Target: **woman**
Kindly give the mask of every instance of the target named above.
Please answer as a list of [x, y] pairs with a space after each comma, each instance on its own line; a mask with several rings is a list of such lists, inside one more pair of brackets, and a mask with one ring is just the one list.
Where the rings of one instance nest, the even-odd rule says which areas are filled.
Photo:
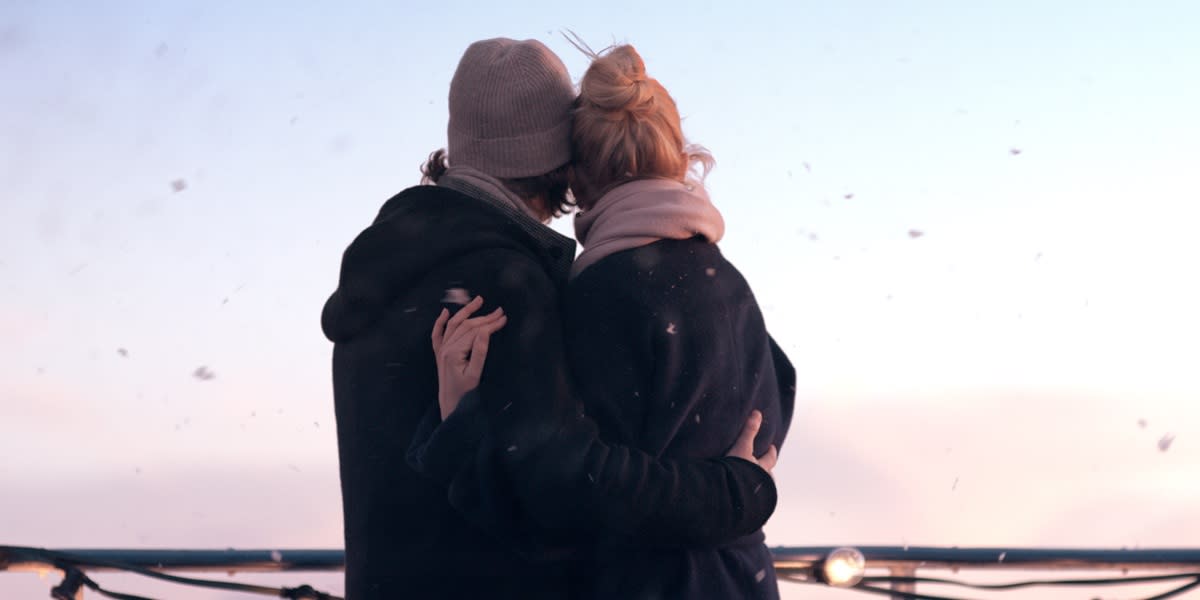
[[[596, 55], [582, 80], [574, 114], [572, 188], [580, 211], [575, 220], [576, 237], [585, 248], [574, 264], [566, 294], [564, 327], [575, 391], [607, 439], [637, 447], [657, 457], [708, 458], [723, 456], [754, 411], [763, 414], [755, 454], [781, 446], [792, 415], [795, 375], [790, 363], [766, 331], [762, 315], [746, 281], [715, 246], [724, 232], [723, 220], [692, 171], [711, 169], [712, 159], [703, 149], [686, 146], [676, 105], [661, 83], [647, 75], [642, 58], [627, 44]], [[590, 551], [584, 588], [594, 598], [779, 598], [772, 560], [761, 530], [733, 543], [711, 548], [647, 548], [619, 538], [600, 539]], [[471, 388], [464, 368], [443, 370], [443, 385]], [[442, 359], [467, 365], [465, 349], [453, 359]], [[441, 343], [435, 326], [435, 347]]]

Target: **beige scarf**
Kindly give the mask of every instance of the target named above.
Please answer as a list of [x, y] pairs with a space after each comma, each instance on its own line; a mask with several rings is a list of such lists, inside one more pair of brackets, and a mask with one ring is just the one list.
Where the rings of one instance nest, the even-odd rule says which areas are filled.
[[510, 208], [531, 218], [540, 223], [539, 219], [527, 203], [510, 190], [498, 179], [471, 167], [463, 166], [450, 166], [439, 179], [437, 185], [458, 191], [474, 197], [479, 197]]
[[614, 253], [650, 244], [663, 239], [688, 239], [697, 235], [703, 235], [709, 243], [717, 243], [725, 232], [723, 218], [701, 185], [665, 179], [644, 179], [622, 184], [604, 194], [591, 210], [577, 214], [574, 225], [577, 239], [584, 248], [573, 264], [571, 271], [572, 278], [596, 262]]

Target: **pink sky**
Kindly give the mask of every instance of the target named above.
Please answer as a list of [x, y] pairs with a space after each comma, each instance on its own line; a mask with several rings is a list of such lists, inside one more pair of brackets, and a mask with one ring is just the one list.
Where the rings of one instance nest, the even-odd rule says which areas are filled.
[[[0, 543], [61, 547], [338, 547], [341, 541], [328, 344], [319, 331], [320, 306], [335, 284], [341, 251], [390, 195], [416, 181], [418, 163], [445, 140], [445, 92], [460, 52], [473, 40], [499, 35], [542, 39], [578, 77], [587, 63], [557, 33], [567, 26], [598, 47], [613, 39], [632, 41], [679, 103], [688, 137], [711, 148], [718, 162], [707, 188], [728, 223], [721, 250], [745, 273], [800, 378], [795, 423], [777, 470], [783, 500], [767, 531], [774, 545], [1195, 546], [1200, 538], [1200, 379], [1200, 291], [1196, 271], [1200, 85], [1196, 28], [1200, 6], [1183, 0], [1143, 6], [1021, 0], [997, 5], [853, 1], [835, 3], [687, 4], [359, 5], [357, 11], [288, 5], [129, 1], [118, 6], [12, 1], [0, 10], [0, 246]], [[0, 574], [0, 595], [38, 597], [48, 588], [31, 574]], [[117, 590], [151, 594], [163, 589], [104, 575]], [[785, 586], [785, 597], [826, 598], [815, 590]]]

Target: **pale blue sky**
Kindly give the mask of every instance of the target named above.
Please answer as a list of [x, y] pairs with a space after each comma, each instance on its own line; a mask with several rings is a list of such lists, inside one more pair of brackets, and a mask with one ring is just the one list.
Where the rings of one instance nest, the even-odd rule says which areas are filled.
[[[472, 40], [499, 35], [543, 40], [580, 76], [587, 62], [558, 34], [569, 27], [595, 46], [630, 41], [679, 102], [688, 136], [718, 158], [708, 186], [729, 227], [722, 248], [752, 282], [771, 329], [799, 368], [800, 409], [777, 473], [785, 497], [768, 531], [771, 544], [865, 543], [1119, 545], [1195, 544], [1200, 456], [1200, 341], [1196, 166], [1200, 156], [1200, 6], [1192, 2], [1057, 2], [521, 3], [436, 3], [44, 2], [4, 0], [0, 5], [0, 477], [0, 514], [19, 511], [21, 523], [0, 519], [0, 542], [58, 546], [336, 546], [341, 544], [327, 343], [318, 328], [319, 308], [335, 284], [341, 251], [389, 196], [418, 180], [417, 165], [445, 140], [446, 90], [459, 55]], [[107, 489], [64, 523], [55, 500], [68, 490], [89, 498], [79, 481]], [[0, 590], [28, 584], [0, 574]], [[191, 376], [202, 365], [216, 374], [206, 382]]]

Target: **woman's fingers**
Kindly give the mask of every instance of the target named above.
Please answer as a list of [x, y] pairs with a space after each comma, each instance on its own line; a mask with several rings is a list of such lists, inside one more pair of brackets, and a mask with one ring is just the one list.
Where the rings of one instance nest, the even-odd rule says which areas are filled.
[[760, 429], [763, 419], [761, 411], [754, 410], [746, 422], [736, 442], [726, 455], [737, 457], [755, 463], [770, 474], [777, 462], [778, 452], [776, 447], [773, 443], [764, 455], [758, 457], [754, 457], [754, 440]]
[[497, 314], [486, 317], [481, 319], [474, 329], [476, 338], [481, 337], [489, 338], [493, 334], [503, 328], [507, 322], [507, 316], [499, 309], [497, 309]]
[[757, 462], [753, 452], [753, 448], [754, 440], [757, 435], [761, 425], [762, 417], [762, 413], [754, 409], [744, 425], [742, 430], [737, 440], [726, 456], [734, 456], [752, 462]]
[[466, 374], [468, 378], [476, 382], [480, 381], [490, 342], [490, 336], [504, 326], [508, 319], [501, 314], [500, 317], [487, 325], [481, 326], [476, 333], [472, 346], [469, 361], [466, 368]]
[[472, 314], [482, 307], [484, 300], [482, 296], [477, 296], [456, 312], [447, 322], [444, 339], [449, 339], [460, 326], [463, 322], [468, 320]]
[[777, 462], [778, 456], [778, 452], [776, 447], [773, 443], [764, 455], [756, 459], [757, 464], [769, 473], [771, 473]]
[[479, 385], [490, 342], [490, 336], [506, 325], [507, 319], [502, 310], [498, 309], [491, 314], [461, 321], [453, 332], [447, 334], [441, 341], [439, 359], [439, 403], [443, 419], [455, 410], [462, 396]]
[[502, 307], [486, 315], [465, 320], [452, 332], [448, 331], [443, 341], [443, 345], [451, 344], [455, 351], [464, 352], [468, 351], [475, 335], [482, 328], [490, 327], [498, 320], [505, 317]]
[[432, 332], [431, 337], [434, 352], [436, 356], [440, 357], [440, 351], [442, 346], [442, 342], [445, 334], [446, 325], [449, 318], [449, 312], [444, 307], [435, 321]]

